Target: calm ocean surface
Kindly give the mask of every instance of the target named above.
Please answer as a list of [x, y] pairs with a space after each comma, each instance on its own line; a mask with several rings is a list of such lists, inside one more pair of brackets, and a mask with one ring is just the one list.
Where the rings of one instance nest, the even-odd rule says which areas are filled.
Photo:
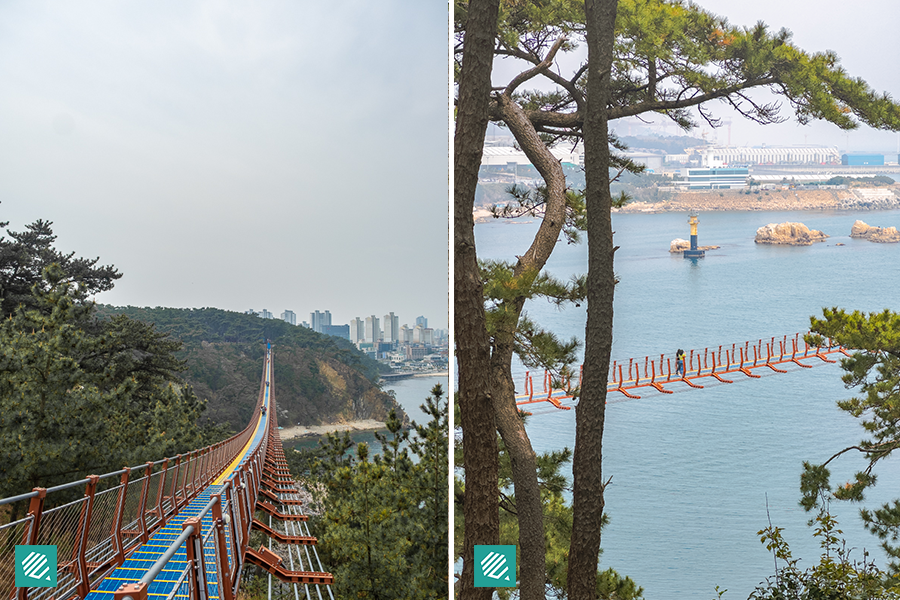
[[[724, 598], [743, 599], [766, 577], [773, 574], [773, 560], [756, 535], [770, 520], [784, 532], [801, 567], [813, 565], [820, 553], [799, 502], [799, 478], [802, 460], [822, 462], [838, 450], [864, 438], [857, 421], [837, 408], [835, 402], [853, 394], [842, 386], [838, 364], [814, 367], [750, 380], [734, 375], [735, 383], [664, 395], [640, 392], [641, 400], [627, 400], [620, 394], [610, 395], [604, 438], [604, 478], [613, 477], [605, 499], [611, 522], [604, 532], [601, 568], [612, 567], [644, 587], [647, 599], [713, 599], [716, 585], [728, 590]], [[823, 306], [869, 311], [900, 310], [900, 245], [878, 244], [848, 238], [855, 219], [877, 226], [900, 226], [900, 211], [881, 212], [772, 212], [700, 213], [699, 244], [720, 246], [695, 263], [667, 252], [672, 238], [690, 238], [686, 213], [613, 215], [619, 283], [616, 290], [613, 358], [618, 360], [735, 343], [807, 331], [811, 315], [821, 316]], [[524, 252], [539, 223], [495, 222], [475, 226], [480, 258], [510, 259]], [[527, 429], [537, 452], [574, 445], [574, 412], [535, 406]], [[826, 242], [807, 247], [756, 246], [753, 239], [758, 226], [796, 220], [831, 236]], [[832, 507], [854, 556], [861, 558], [865, 547], [882, 567], [887, 562], [876, 538], [862, 528], [857, 506], [842, 503]], [[564, 337], [584, 337], [585, 307], [559, 310], [545, 302], [533, 302], [525, 308], [534, 319]], [[586, 246], [559, 244], [547, 268], [562, 279], [586, 270]], [[900, 495], [900, 464], [895, 457], [878, 467], [879, 482], [865, 503], [873, 507]], [[864, 464], [847, 454], [832, 467], [833, 481], [844, 480]], [[524, 368], [517, 367], [519, 392]]]

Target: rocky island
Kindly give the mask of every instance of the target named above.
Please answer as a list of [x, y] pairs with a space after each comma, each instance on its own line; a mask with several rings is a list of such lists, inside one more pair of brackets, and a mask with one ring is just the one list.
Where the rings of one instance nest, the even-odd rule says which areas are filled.
[[900, 232], [894, 227], [883, 228], [883, 227], [870, 226], [860, 220], [856, 220], [851, 229], [850, 237], [865, 239], [873, 242], [886, 243], [895, 243], [900, 242]]
[[825, 240], [828, 236], [822, 232], [817, 230], [811, 230], [802, 223], [789, 222], [779, 224], [771, 223], [759, 228], [756, 233], [755, 242], [761, 244], [803, 246], [811, 245], [815, 242], [820, 242]]

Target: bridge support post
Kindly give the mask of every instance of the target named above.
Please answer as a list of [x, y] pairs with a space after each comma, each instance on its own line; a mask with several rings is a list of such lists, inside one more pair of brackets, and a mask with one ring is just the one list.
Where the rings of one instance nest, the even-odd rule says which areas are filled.
[[202, 523], [200, 518], [194, 517], [185, 520], [182, 524], [182, 531], [192, 526], [192, 531], [185, 543], [189, 572], [189, 598], [197, 600], [207, 600], [207, 584], [205, 574], [205, 564], [202, 546]]
[[[28, 512], [33, 518], [30, 529], [22, 542], [23, 545], [35, 545], [40, 525], [41, 518], [43, 510], [44, 499], [46, 495], [46, 488], [34, 488], [34, 491], [38, 492], [37, 496], [31, 498]], [[29, 588], [17, 588], [17, 600], [27, 600]]]
[[240, 485], [234, 489], [240, 515], [240, 553], [243, 557], [246, 550], [249, 546], [249, 535], [252, 517], [252, 509], [248, 501], [249, 474], [245, 466], [239, 473], [239, 478], [234, 479], [240, 481]]
[[218, 577], [220, 594], [223, 600], [233, 600], [232, 587], [232, 580], [227, 550], [225, 531], [225, 523], [223, 517], [222, 507], [223, 499], [221, 494], [214, 494], [210, 497], [217, 502], [212, 507], [212, 515], [216, 532], [217, 551], [219, 572]]
[[240, 510], [238, 497], [234, 490], [235, 480], [233, 480], [225, 486], [224, 491], [228, 508], [228, 513], [226, 513], [226, 526], [230, 528], [232, 544], [232, 554], [234, 563], [234, 567], [232, 571], [235, 581], [230, 582], [234, 591], [237, 578], [241, 572], [243, 563], [243, 556], [241, 552], [243, 545], [243, 533], [240, 526]]
[[167, 517], [164, 504], [165, 492], [165, 486], [167, 481], [168, 471], [168, 464], [169, 460], [167, 457], [163, 462], [156, 502], [156, 509], [159, 520], [158, 528], [164, 528], [167, 521]]
[[99, 481], [99, 476], [95, 475], [90, 475], [88, 484], [86, 486], [85, 495], [87, 499], [81, 513], [74, 551], [76, 565], [79, 581], [76, 588], [81, 598], [85, 598], [90, 591], [90, 583], [87, 565], [85, 555], [88, 533], [90, 526], [93, 511], [96, 488]]
[[122, 522], [125, 505], [125, 498], [130, 477], [130, 468], [126, 467], [120, 479], [120, 487], [117, 502], [116, 512], [112, 527], [112, 539], [116, 557], [115, 562], [116, 566], [121, 566], [125, 561], [124, 542], [122, 535]]
[[153, 463], [148, 461], [146, 464], [145, 479], [142, 488], [138, 511], [138, 523], [139, 533], [142, 543], [149, 541], [149, 535], [147, 530], [146, 517], [146, 504], [149, 491], [151, 475], [152, 475]]
[[180, 474], [181, 455], [179, 453], [175, 458], [172, 475], [172, 482], [169, 488], [169, 502], [172, 515], [178, 510], [178, 478]]

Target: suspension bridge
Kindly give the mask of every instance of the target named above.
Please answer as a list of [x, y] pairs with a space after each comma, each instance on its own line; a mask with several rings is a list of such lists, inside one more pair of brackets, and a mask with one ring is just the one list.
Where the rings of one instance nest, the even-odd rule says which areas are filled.
[[[273, 576], [293, 589], [294, 600], [333, 600], [333, 576], [323, 570], [299, 495], [290, 474], [278, 434], [271, 345], [267, 345], [259, 396], [250, 422], [244, 430], [225, 441], [178, 456], [77, 481], [0, 500], [0, 507], [17, 502], [29, 502], [25, 517], [0, 526], [0, 591], [7, 600], [175, 600], [235, 600], [245, 565], [256, 565], [268, 573], [268, 597], [272, 599]], [[16, 587], [13, 554], [15, 545], [52, 545], [57, 547], [57, 587]], [[82, 487], [85, 493], [79, 499], [45, 510], [57, 494]], [[251, 530], [257, 530], [268, 537], [268, 544], [255, 549], [250, 546]], [[118, 486], [106, 481], [119, 477]]]
[[[701, 389], [708, 385], [704, 380], [718, 385], [734, 383], [737, 378], [756, 379], [762, 376], [754, 370], [767, 370], [772, 373], [787, 373], [787, 367], [803, 369], [812, 368], [815, 364], [836, 363], [829, 355], [839, 354], [851, 356], [847, 349], [828, 340], [821, 346], [810, 346], [798, 333], [754, 341], [689, 351], [683, 358], [683, 368], [672, 368], [676, 358], [662, 354], [658, 358], [649, 356], [625, 361], [613, 361], [609, 372], [612, 380], [608, 382], [607, 399], [618, 392], [626, 399], [641, 399], [637, 392], [642, 389], [669, 395], [678, 389]], [[535, 374], [526, 370], [524, 378], [524, 393], [516, 396], [517, 405], [521, 407], [533, 404], [548, 403], [558, 409], [570, 411], [571, 407], [563, 401], [575, 399], [581, 385], [583, 367], [578, 370], [578, 377], [558, 378], [548, 370], [539, 375], [542, 379], [542, 389], [536, 393], [534, 385]]]

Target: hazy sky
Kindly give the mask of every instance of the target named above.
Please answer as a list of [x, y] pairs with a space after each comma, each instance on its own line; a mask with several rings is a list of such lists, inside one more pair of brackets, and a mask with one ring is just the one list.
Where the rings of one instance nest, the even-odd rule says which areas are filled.
[[277, 315], [290, 308], [304, 321], [312, 310], [330, 310], [336, 323], [392, 311], [406, 324], [425, 314], [431, 327], [447, 328], [448, 247], [447, 4], [438, 2], [340, 0], [302, 3], [276, 0], [260, 3], [179, 0], [58, 2], [6, 1], [0, 5], [0, 219], [16, 232], [39, 217], [53, 221], [60, 249], [116, 265], [124, 274], [114, 290], [99, 296], [98, 301], [118, 305], [268, 309]]
[[[864, 78], [877, 92], [886, 92], [900, 101], [900, 69], [896, 68], [897, 46], [897, 32], [900, 28], [900, 12], [894, 0], [872, 0], [857, 2], [839, 2], [832, 0], [696, 0], [695, 4], [726, 18], [734, 25], [750, 27], [761, 20], [774, 32], [783, 27], [793, 32], [793, 43], [810, 53], [833, 49], [841, 59], [841, 64], [851, 76]], [[872, 151], [897, 152], [900, 135], [863, 127], [846, 133], [830, 124], [820, 122], [801, 127], [794, 120], [779, 125], [761, 126], [745, 120], [719, 101], [709, 105], [714, 115], [724, 119], [731, 118], [731, 145], [787, 145], [820, 144], [837, 146], [840, 151]], [[699, 138], [706, 131], [707, 139], [725, 145], [728, 140], [728, 127], [711, 130], [706, 124], [691, 133]], [[505, 84], [518, 69], [502, 62], [495, 68], [494, 85]], [[623, 135], [628, 133], [628, 122], [621, 119], [613, 123]], [[656, 129], [659, 133], [680, 134], [680, 130], [671, 123], [665, 130], [661, 127]], [[783, 115], [790, 116], [790, 106], [783, 105]], [[662, 116], [650, 116], [658, 123], [665, 122]], [[633, 119], [632, 131], [636, 133], [639, 122]]]

